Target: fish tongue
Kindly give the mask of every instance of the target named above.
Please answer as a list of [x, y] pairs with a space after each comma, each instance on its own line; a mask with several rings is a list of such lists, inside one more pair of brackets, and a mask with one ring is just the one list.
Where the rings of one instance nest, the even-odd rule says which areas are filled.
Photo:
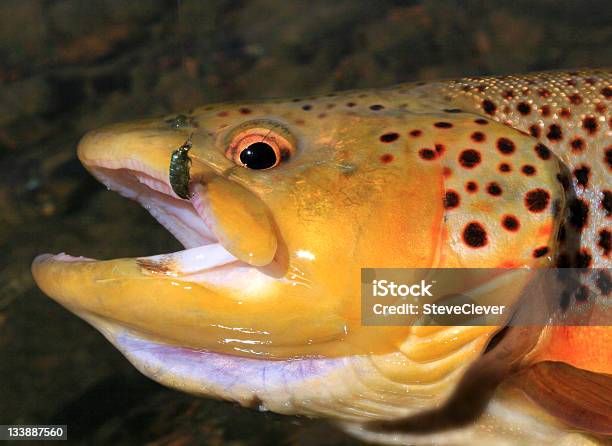
[[210, 228], [222, 246], [233, 255], [239, 259], [253, 266], [263, 266], [269, 264], [274, 258], [277, 248], [277, 239], [265, 205], [253, 194], [238, 184], [221, 177], [217, 177], [207, 182], [205, 186], [197, 183], [193, 188], [193, 197], [194, 207]]

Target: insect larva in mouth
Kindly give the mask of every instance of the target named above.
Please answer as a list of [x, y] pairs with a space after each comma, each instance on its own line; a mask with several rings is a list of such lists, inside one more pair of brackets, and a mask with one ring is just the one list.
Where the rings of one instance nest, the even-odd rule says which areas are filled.
[[191, 139], [190, 137], [186, 142], [173, 152], [171, 157], [169, 169], [169, 182], [175, 194], [181, 198], [186, 199], [190, 198], [189, 188], [191, 160], [188, 153], [192, 146]]

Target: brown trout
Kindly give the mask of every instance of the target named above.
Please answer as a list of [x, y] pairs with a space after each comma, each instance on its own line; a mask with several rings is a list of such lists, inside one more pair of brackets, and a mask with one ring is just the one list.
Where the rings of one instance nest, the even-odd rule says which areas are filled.
[[[350, 433], [370, 441], [415, 444], [600, 444], [612, 435], [612, 331], [609, 327], [612, 194], [612, 70], [594, 70], [403, 84], [392, 88], [334, 93], [326, 96], [212, 105], [169, 117], [111, 126], [86, 134], [77, 150], [84, 167], [110, 189], [139, 202], [186, 247], [183, 251], [146, 257], [102, 261], [63, 254], [38, 256], [32, 267], [36, 283], [47, 294], [97, 328], [144, 374], [159, 382], [190, 393], [234, 401], [263, 410], [335, 419]], [[537, 328], [492, 326], [365, 326], [360, 319], [360, 270], [365, 267], [410, 268], [495, 268], [523, 271], [557, 266], [601, 269], [599, 274], [583, 283], [578, 293], [558, 297], [549, 323]], [[507, 282], [496, 289], [502, 303], [518, 311], [516, 294]]]

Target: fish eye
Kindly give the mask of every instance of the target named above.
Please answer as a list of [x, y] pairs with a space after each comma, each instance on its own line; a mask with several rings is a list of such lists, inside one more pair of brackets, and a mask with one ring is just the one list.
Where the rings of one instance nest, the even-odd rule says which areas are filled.
[[245, 167], [258, 170], [262, 169], [266, 169], [276, 166], [279, 155], [271, 145], [265, 142], [256, 142], [241, 150], [239, 154], [240, 161]]
[[289, 157], [293, 149], [289, 141], [273, 130], [265, 128], [255, 128], [246, 130], [235, 136], [227, 152], [227, 156], [240, 166], [255, 170], [262, 170], [274, 168]]

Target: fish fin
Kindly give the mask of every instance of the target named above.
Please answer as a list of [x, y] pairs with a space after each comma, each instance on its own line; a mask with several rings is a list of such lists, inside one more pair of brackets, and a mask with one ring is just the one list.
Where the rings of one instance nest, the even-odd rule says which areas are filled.
[[612, 343], [612, 326], [552, 326], [547, 328], [540, 342], [537, 352], [533, 358], [533, 362], [550, 361], [563, 362], [577, 368], [597, 373], [612, 375], [612, 355], [605, 355]]
[[535, 364], [521, 372], [516, 378], [515, 383], [533, 402], [564, 423], [574, 428], [602, 435], [612, 435], [612, 376], [605, 374], [591, 372], [560, 362], [545, 361]]

